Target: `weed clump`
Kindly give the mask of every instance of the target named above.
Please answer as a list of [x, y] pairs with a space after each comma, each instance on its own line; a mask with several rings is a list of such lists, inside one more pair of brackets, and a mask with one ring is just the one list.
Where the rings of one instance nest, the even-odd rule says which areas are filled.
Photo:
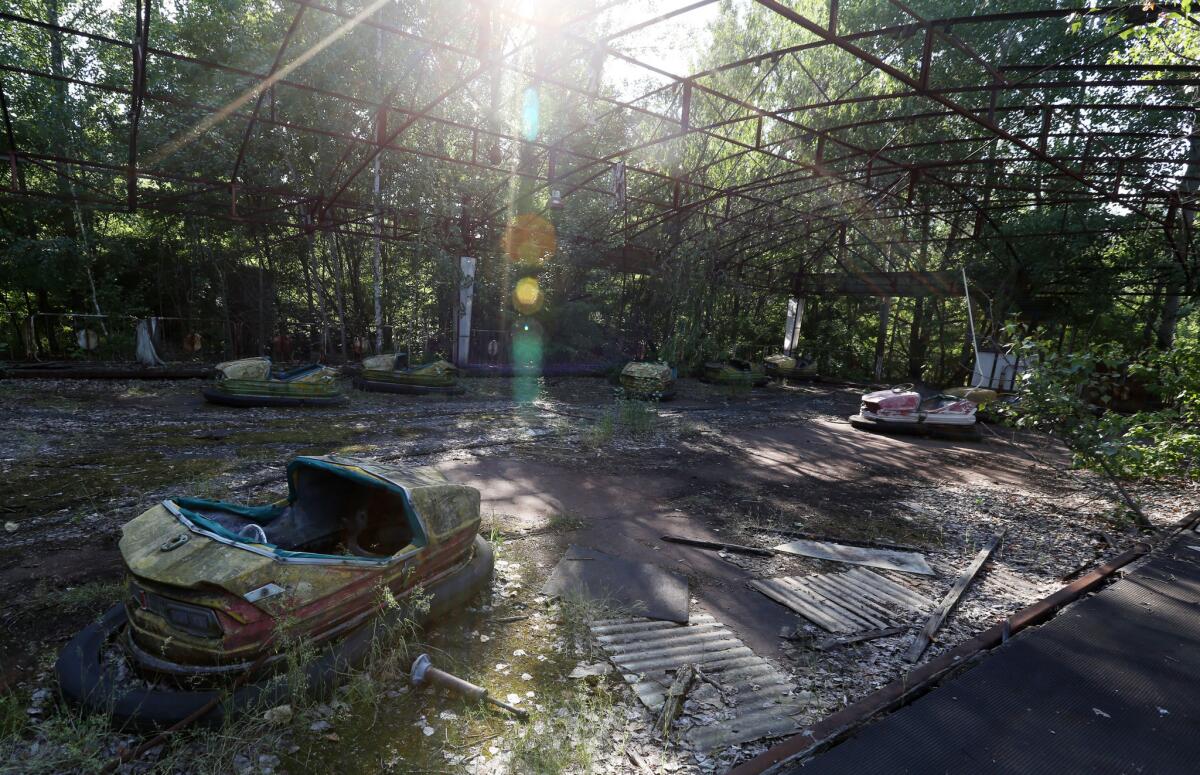
[[659, 420], [656, 402], [624, 398], [618, 398], [612, 410], [605, 413], [585, 432], [584, 444], [591, 449], [599, 449], [609, 445], [619, 437], [640, 440], [653, 436], [658, 430]]
[[555, 775], [568, 772], [590, 772], [594, 770], [597, 753], [605, 743], [611, 740], [617, 725], [617, 716], [615, 709], [617, 698], [612, 690], [604, 683], [591, 688], [580, 688], [565, 694], [557, 706], [535, 721], [523, 736], [517, 737], [513, 742], [512, 753], [513, 771], [541, 775]]

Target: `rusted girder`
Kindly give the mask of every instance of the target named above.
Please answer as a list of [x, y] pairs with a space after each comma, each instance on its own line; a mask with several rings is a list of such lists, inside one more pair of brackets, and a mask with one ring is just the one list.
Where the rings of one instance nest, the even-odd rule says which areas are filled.
[[[269, 90], [265, 89], [259, 89], [249, 120], [246, 125], [235, 161], [230, 175], [229, 184], [232, 192], [237, 185], [241, 166], [245, 156], [246, 150], [264, 100]], [[261, 80], [263, 84], [270, 82], [278, 71], [285, 53], [304, 16], [307, 6], [300, 5], [284, 35], [267, 76]], [[232, 210], [236, 215], [236, 207]]]
[[2, 81], [0, 81], [0, 116], [2, 116], [8, 149], [7, 153], [10, 169], [10, 190], [25, 192], [25, 181], [18, 160], [18, 152], [6, 95], [4, 91]]
[[[984, 117], [945, 96], [944, 90], [933, 90], [922, 88], [919, 80], [854, 44], [829, 32], [818, 24], [792, 9], [774, 0], [755, 0], [759, 4], [866, 63], [912, 89], [915, 95], [923, 96], [944, 106], [957, 115], [978, 124], [1002, 139], [1014, 145], [1071, 177], [1090, 189], [1100, 191], [1104, 190], [1085, 177]], [[1129, 203], [1127, 207], [1147, 219], [1158, 222], [1160, 217]]]
[[132, 213], [137, 209], [137, 162], [138, 134], [144, 99], [146, 79], [146, 61], [149, 42], [149, 30], [151, 14], [151, 0], [137, 0], [135, 10], [135, 25], [132, 49], [132, 66], [133, 74], [131, 94], [129, 147], [126, 178], [127, 198], [127, 210]]

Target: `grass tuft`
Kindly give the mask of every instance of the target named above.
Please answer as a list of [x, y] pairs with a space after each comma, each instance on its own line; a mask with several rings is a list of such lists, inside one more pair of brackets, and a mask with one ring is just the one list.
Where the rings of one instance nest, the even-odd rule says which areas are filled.
[[597, 752], [610, 741], [617, 722], [615, 709], [616, 695], [605, 683], [592, 687], [581, 686], [563, 696], [560, 702], [535, 719], [522, 736], [514, 737], [512, 749], [513, 771], [533, 775], [556, 775], [569, 772], [591, 772], [595, 770]]

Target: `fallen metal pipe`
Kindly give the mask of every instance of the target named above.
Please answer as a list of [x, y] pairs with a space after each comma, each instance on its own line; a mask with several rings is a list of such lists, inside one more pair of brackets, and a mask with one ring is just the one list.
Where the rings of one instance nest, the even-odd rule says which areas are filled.
[[528, 720], [528, 712], [490, 696], [489, 690], [434, 667], [428, 654], [421, 654], [414, 660], [410, 672], [410, 680], [416, 687], [429, 683], [440, 686], [474, 700], [481, 700], [501, 708], [524, 720]]
[[771, 557], [776, 553], [772, 550], [735, 544], [694, 539], [667, 534], [660, 536], [662, 540], [673, 543], [707, 549], [750, 555]]
[[993, 648], [1024, 628], [1049, 620], [1058, 609], [1096, 588], [1115, 571], [1146, 554], [1150, 548], [1148, 544], [1141, 543], [1045, 598], [1017, 612], [1006, 619], [858, 701], [806, 728], [776, 746], [730, 770], [727, 775], [759, 775], [778, 771], [779, 766], [796, 761], [830, 747], [848, 736], [873, 717], [906, 704], [929, 690], [950, 672], [967, 664], [986, 650]]

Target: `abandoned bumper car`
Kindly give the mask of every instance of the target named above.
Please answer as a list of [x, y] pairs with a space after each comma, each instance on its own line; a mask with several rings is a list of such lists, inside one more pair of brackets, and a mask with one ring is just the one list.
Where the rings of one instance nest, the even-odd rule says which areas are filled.
[[665, 400], [674, 396], [674, 385], [675, 375], [673, 369], [664, 362], [632, 361], [624, 366], [619, 376], [620, 392], [624, 397], [642, 400]]
[[306, 364], [287, 371], [273, 371], [271, 360], [266, 357], [256, 357], [220, 363], [216, 365], [217, 378], [215, 383], [202, 389], [206, 401], [222, 405], [240, 407], [285, 406], [323, 406], [344, 404], [346, 399], [337, 381], [338, 371], [319, 364]]
[[89, 709], [112, 714], [117, 724], [145, 727], [170, 725], [209, 707], [202, 719], [213, 724], [231, 713], [289, 702], [288, 643], [302, 642], [316, 654], [301, 666], [308, 690], [321, 695], [333, 689], [338, 675], [364, 661], [377, 637], [383, 643], [390, 624], [435, 621], [460, 608], [489, 584], [494, 567], [491, 546], [479, 535], [480, 497], [476, 488], [449, 483], [434, 469], [404, 469], [348, 457], [296, 457], [287, 468], [289, 497], [272, 505], [248, 506], [190, 498], [165, 500], [123, 526], [119, 547], [130, 574], [128, 598], [76, 635], [61, 653], [55, 668], [64, 694]]
[[976, 405], [973, 401], [946, 394], [937, 394], [924, 399], [911, 385], [907, 384], [863, 395], [859, 414], [849, 418], [851, 425], [859, 429], [889, 433], [938, 436], [944, 438], [979, 440], [981, 432], [976, 422]]
[[764, 362], [765, 373], [771, 378], [780, 379], [812, 379], [818, 376], [816, 360], [802, 356], [798, 357], [782, 354], [776, 354], [766, 358]]
[[769, 377], [763, 368], [743, 359], [731, 358], [724, 361], [706, 362], [703, 367], [700, 377], [702, 381], [715, 384], [734, 385], [744, 385], [756, 387], [763, 387], [769, 382]]
[[409, 365], [407, 352], [377, 355], [363, 360], [363, 371], [353, 384], [360, 390], [415, 394], [458, 394], [464, 392], [457, 383], [458, 369], [447, 361], [439, 360], [425, 364]]

